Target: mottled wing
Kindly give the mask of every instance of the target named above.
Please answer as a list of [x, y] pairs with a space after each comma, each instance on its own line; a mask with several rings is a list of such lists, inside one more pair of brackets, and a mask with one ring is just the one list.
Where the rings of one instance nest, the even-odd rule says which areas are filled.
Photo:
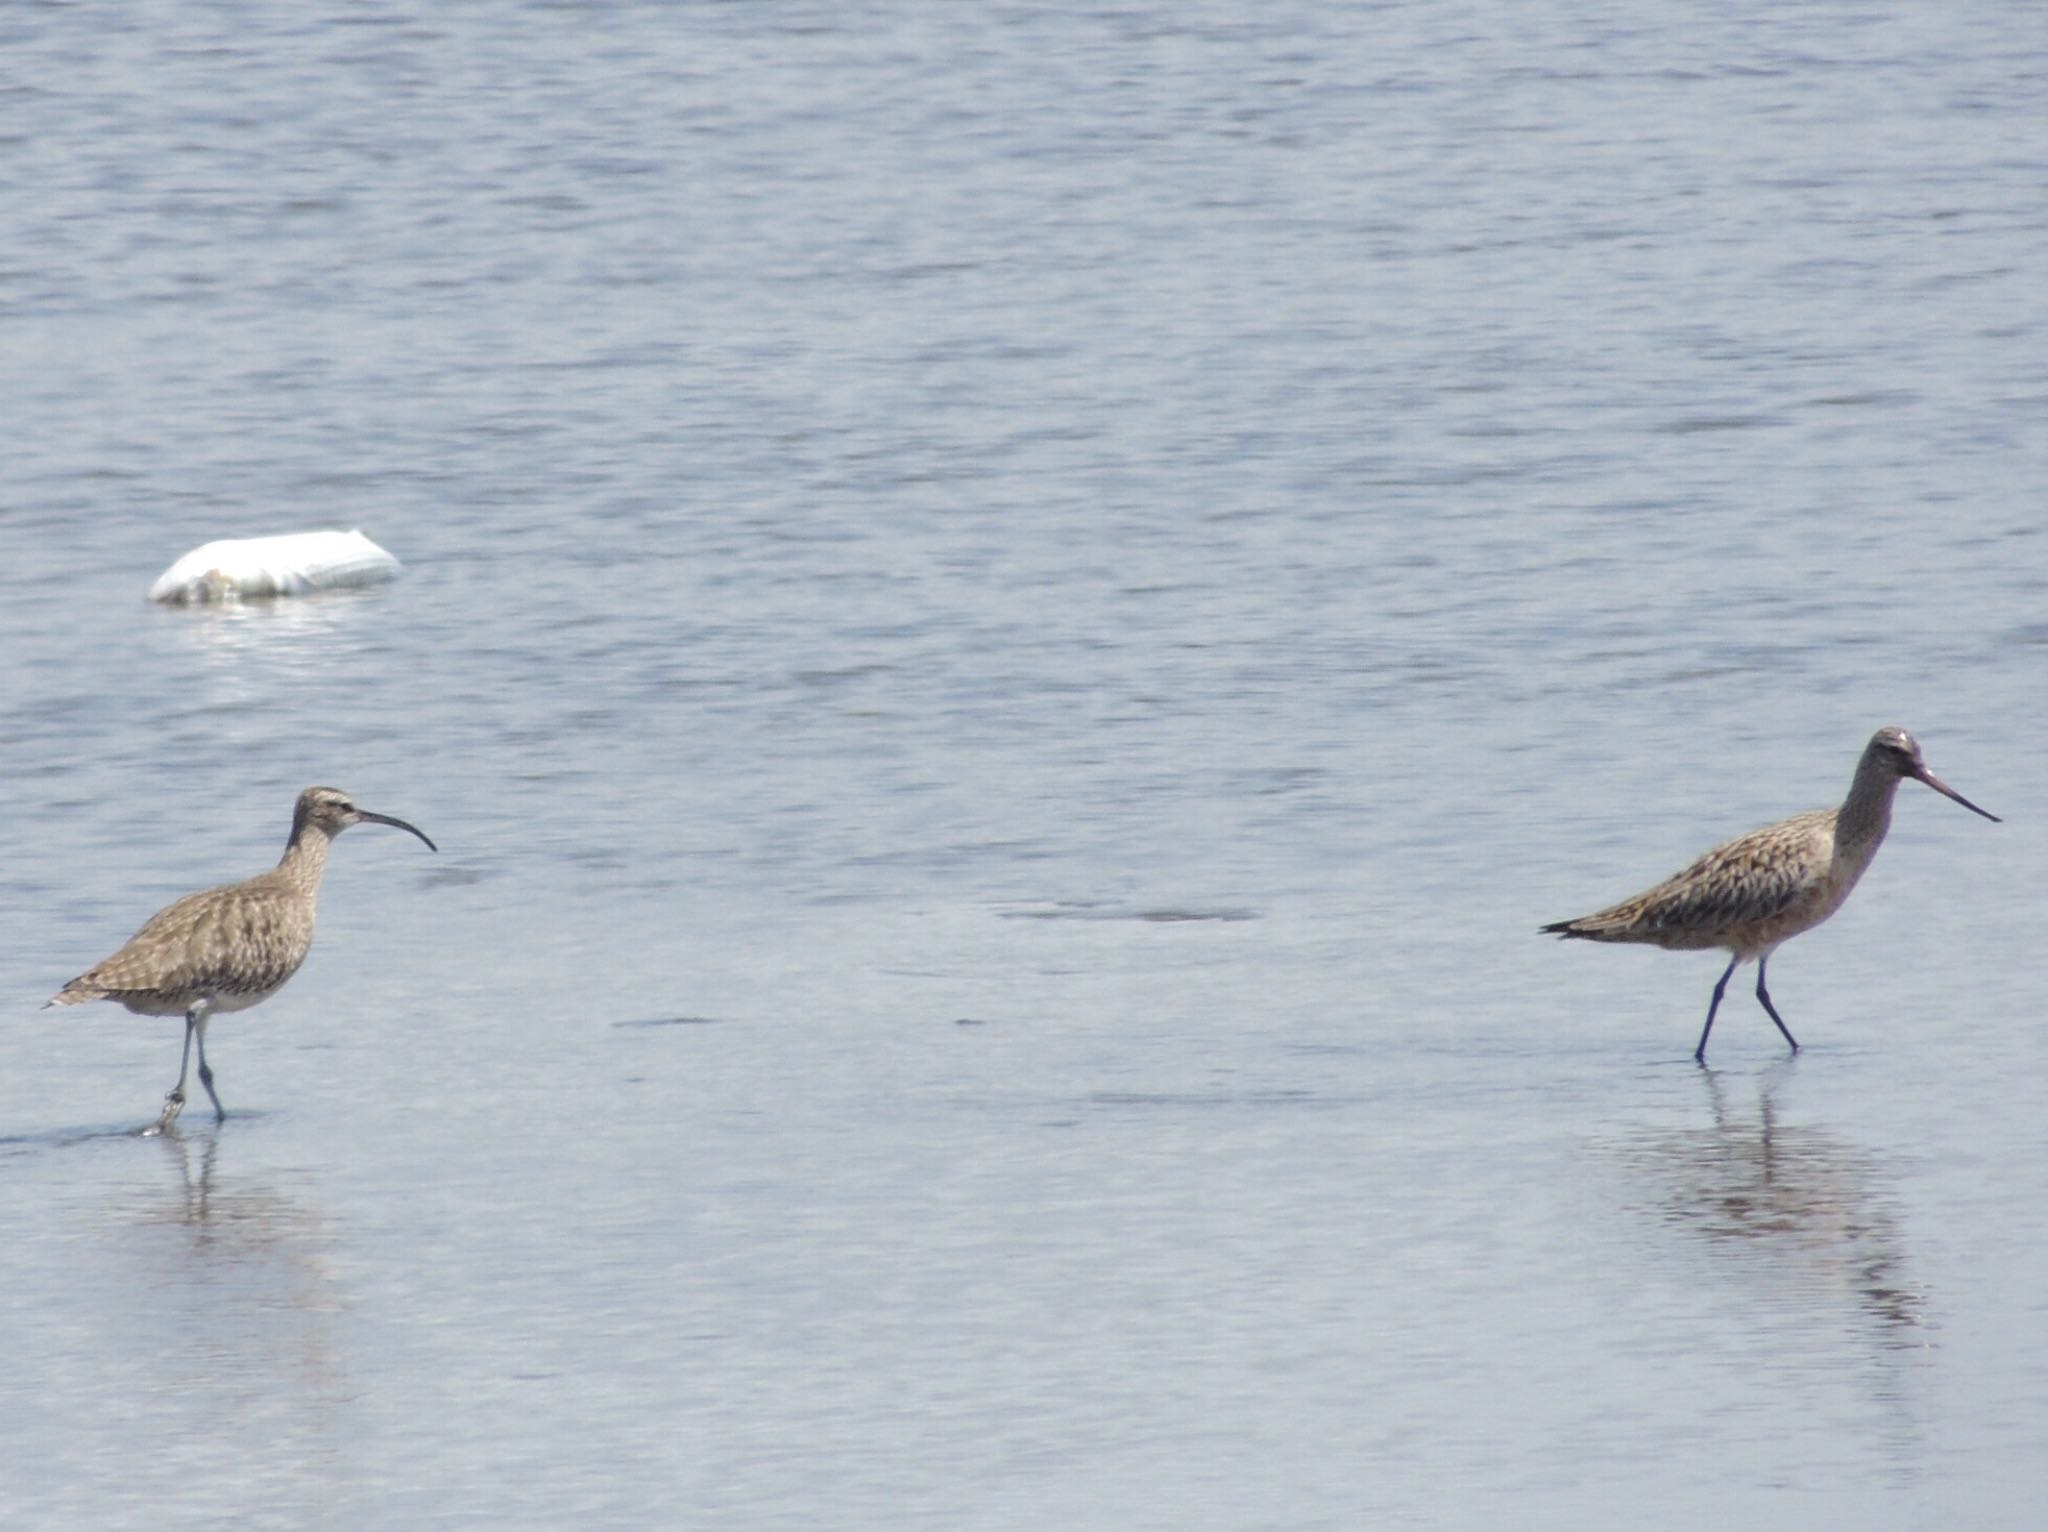
[[263, 993], [286, 982], [303, 960], [310, 942], [310, 909], [302, 913], [294, 901], [282, 901], [248, 884], [235, 884], [183, 897], [157, 913], [117, 952], [65, 986], [52, 1002], [62, 1004], [141, 993], [196, 994]]
[[1638, 896], [1594, 914], [1546, 928], [1567, 935], [1603, 940], [1715, 946], [1732, 933], [1760, 929], [1800, 912], [1825, 895], [1825, 871], [1829, 864], [1834, 811], [1817, 811], [1764, 828], [1710, 850], [1685, 869]]

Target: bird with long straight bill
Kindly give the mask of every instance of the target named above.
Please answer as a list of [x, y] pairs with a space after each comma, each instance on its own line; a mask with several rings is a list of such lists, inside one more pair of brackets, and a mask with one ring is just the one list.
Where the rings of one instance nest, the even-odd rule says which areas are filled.
[[1802, 814], [1751, 832], [1708, 851], [1683, 870], [1642, 893], [1589, 915], [1542, 926], [1540, 932], [1589, 941], [1648, 944], [1677, 950], [1722, 949], [1732, 954], [1716, 985], [1693, 1058], [1703, 1064], [1707, 1042], [1728, 981], [1738, 965], [1754, 959], [1758, 966], [1755, 995], [1794, 1053], [1800, 1048], [1771, 999], [1765, 983], [1768, 960], [1781, 944], [1829, 919], [1842, 905], [1872, 861], [1887, 832], [1896, 791], [1902, 780], [1916, 779], [1985, 819], [1999, 820], [1945, 784], [1926, 767], [1919, 743], [1903, 728], [1878, 729], [1866, 746], [1841, 806]]

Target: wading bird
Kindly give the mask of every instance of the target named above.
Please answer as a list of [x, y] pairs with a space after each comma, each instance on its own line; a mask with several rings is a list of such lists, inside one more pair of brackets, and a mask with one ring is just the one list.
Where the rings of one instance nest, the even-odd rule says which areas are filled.
[[1902, 778], [1913, 778], [1987, 819], [1999, 820], [1944, 784], [1925, 765], [1919, 744], [1904, 728], [1880, 728], [1865, 748], [1842, 806], [1801, 814], [1734, 839], [1707, 852], [1687, 868], [1645, 892], [1594, 914], [1541, 927], [1541, 932], [1594, 941], [1654, 944], [1671, 950], [1726, 949], [1733, 955], [1716, 985], [1694, 1058], [1701, 1063], [1719, 1004], [1736, 965], [1755, 958], [1758, 965], [1756, 996], [1795, 1053], [1799, 1046], [1767, 994], [1766, 964], [1779, 945], [1823, 922], [1840, 908], [1871, 862], [1887, 832], [1895, 793]]
[[185, 1017], [185, 1044], [178, 1083], [168, 1095], [154, 1131], [168, 1127], [182, 1110], [187, 1069], [196, 1040], [200, 1079], [221, 1121], [225, 1116], [204, 1051], [205, 1028], [212, 1014], [249, 1009], [271, 996], [291, 978], [307, 956], [313, 936], [318, 893], [333, 838], [355, 824], [370, 822], [402, 828], [436, 851], [433, 840], [404, 820], [358, 809], [346, 793], [330, 787], [309, 787], [298, 796], [286, 851], [275, 868], [244, 881], [187, 895], [156, 913], [120, 950], [64, 986], [45, 1007], [113, 999], [137, 1014]]

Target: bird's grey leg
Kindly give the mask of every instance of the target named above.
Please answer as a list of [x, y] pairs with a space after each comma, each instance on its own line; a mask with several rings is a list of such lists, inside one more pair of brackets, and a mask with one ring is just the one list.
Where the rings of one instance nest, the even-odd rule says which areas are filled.
[[184, 1089], [188, 1071], [194, 1033], [203, 1012], [203, 1002], [196, 1002], [187, 1010], [184, 1046], [181, 1055], [181, 1069], [179, 1078], [172, 1091], [168, 1093], [154, 1131], [160, 1133], [166, 1129], [176, 1120], [185, 1103]]
[[1738, 957], [1731, 957], [1731, 961], [1715, 986], [1705, 1024], [1694, 1054], [1695, 1062], [1704, 1065], [1704, 1052], [1719, 1005], [1722, 1000], [1728, 981], [1739, 961]]
[[1765, 983], [1765, 973], [1768, 956], [1759, 959], [1759, 971], [1756, 992], [1757, 997], [1795, 1054], [1799, 1051], [1800, 1046], [1790, 1032], [1776, 1010], [1768, 994]]
[[203, 999], [195, 1003], [193, 1010], [197, 1017], [195, 1028], [199, 1064], [198, 1071], [202, 1083], [214, 1107], [217, 1122], [225, 1122], [225, 1113], [214, 1087], [213, 1074], [205, 1058], [204, 1045], [205, 1032], [210, 1010], [209, 1002]]

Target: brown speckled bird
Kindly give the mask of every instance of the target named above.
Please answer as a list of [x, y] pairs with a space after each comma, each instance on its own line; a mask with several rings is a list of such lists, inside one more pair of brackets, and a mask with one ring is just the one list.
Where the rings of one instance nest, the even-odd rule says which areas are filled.
[[1768, 995], [1764, 980], [1768, 959], [1781, 943], [1819, 924], [1839, 909], [1871, 862], [1887, 832], [1896, 789], [1903, 778], [1914, 778], [1987, 819], [1998, 820], [1937, 779], [1924, 763], [1920, 746], [1906, 730], [1890, 726], [1875, 733], [1862, 755], [1846, 799], [1839, 808], [1808, 812], [1752, 832], [1708, 851], [1687, 868], [1641, 894], [1588, 916], [1542, 926], [1541, 932], [1596, 941], [1652, 944], [1669, 949], [1727, 949], [1733, 955], [1715, 988], [1694, 1058], [1700, 1064], [1727, 983], [1737, 965], [1754, 958], [1758, 964], [1756, 996], [1795, 1053], [1799, 1047]]
[[64, 986], [46, 1005], [67, 1005], [102, 999], [115, 1000], [139, 1015], [184, 1015], [187, 1030], [179, 1080], [169, 1094], [153, 1131], [166, 1129], [183, 1108], [186, 1072], [196, 1038], [200, 1076], [219, 1120], [225, 1118], [204, 1052], [205, 1028], [212, 1014], [252, 1008], [282, 988], [304, 961], [313, 937], [318, 892], [333, 838], [356, 823], [372, 822], [407, 830], [435, 851], [433, 840], [404, 820], [358, 809], [345, 792], [329, 787], [309, 787], [298, 796], [288, 846], [276, 867], [248, 880], [184, 896], [157, 913], [117, 952]]

